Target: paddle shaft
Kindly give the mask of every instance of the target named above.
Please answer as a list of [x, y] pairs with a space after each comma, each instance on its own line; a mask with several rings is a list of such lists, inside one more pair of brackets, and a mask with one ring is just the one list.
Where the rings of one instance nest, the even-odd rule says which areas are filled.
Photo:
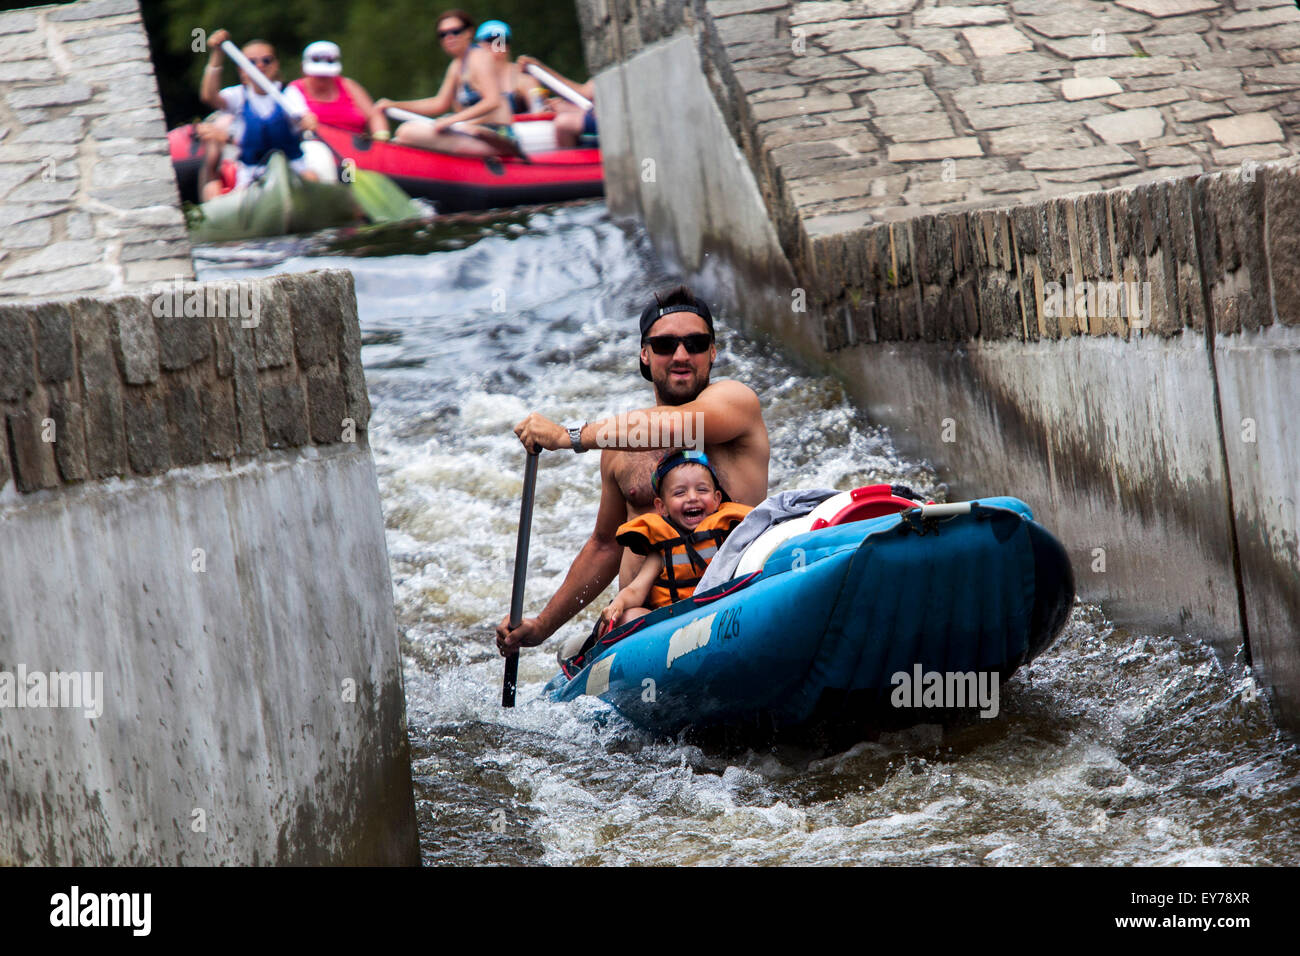
[[[509, 156], [515, 156], [527, 162], [531, 161], [517, 143], [490, 130], [475, 125], [467, 121], [460, 121], [449, 126], [446, 131], [476, 139], [490, 145]], [[403, 122], [411, 121], [433, 124], [437, 119], [397, 107], [386, 107], [385, 112], [389, 118]]]
[[[525, 581], [539, 456], [539, 452], [529, 452], [526, 464], [520, 514], [514, 570], [514, 577], [508, 625], [511, 630], [517, 628], [522, 621]], [[506, 657], [502, 694], [502, 706], [508, 708], [513, 707], [515, 703], [519, 650]]]
[[[222, 50], [268, 95], [280, 106], [289, 117], [293, 116], [288, 100], [278, 88], [247, 59], [233, 42], [228, 40], [222, 43]], [[326, 146], [334, 156], [342, 171], [345, 160], [338, 151], [322, 138], [314, 136], [308, 131], [304, 131], [303, 135]]]
[[593, 102], [541, 67], [536, 64], [530, 64], [524, 69], [529, 73], [565, 99], [585, 110], [591, 110], [594, 106]]
[[[436, 118], [427, 116], [398, 107], [387, 107], [385, 111], [386, 115], [394, 120], [432, 123], [436, 122]], [[450, 125], [449, 130], [456, 132], [464, 132], [457, 127], [463, 127], [467, 124], [463, 121]]]
[[385, 109], [386, 115], [393, 119], [403, 121], [421, 121], [430, 123], [435, 122], [435, 118], [394, 106], [390, 106]]

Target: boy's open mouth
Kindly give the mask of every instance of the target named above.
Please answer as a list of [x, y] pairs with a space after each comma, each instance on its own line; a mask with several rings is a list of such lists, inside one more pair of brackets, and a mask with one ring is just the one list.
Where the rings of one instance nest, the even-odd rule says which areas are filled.
[[694, 505], [683, 508], [682, 515], [684, 520], [689, 521], [698, 520], [704, 518], [704, 510], [703, 506]]

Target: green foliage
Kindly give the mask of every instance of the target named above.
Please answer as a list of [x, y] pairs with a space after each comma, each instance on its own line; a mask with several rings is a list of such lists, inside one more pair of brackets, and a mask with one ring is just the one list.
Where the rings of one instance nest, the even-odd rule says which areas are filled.
[[[196, 29], [208, 34], [223, 26], [240, 45], [256, 37], [274, 43], [281, 57], [282, 78], [289, 80], [299, 76], [299, 53], [307, 43], [320, 39], [332, 40], [341, 46], [346, 75], [360, 82], [375, 98], [411, 99], [435, 94], [448, 64], [434, 33], [435, 17], [443, 10], [457, 5], [479, 20], [503, 19], [513, 28], [512, 54], [529, 53], [576, 81], [586, 77], [575, 6], [571, 3], [538, 4], [527, 0], [450, 0], [445, 7], [415, 0], [192, 0], [143, 0], [142, 7], [168, 125], [187, 121], [205, 112], [197, 96], [207, 55], [192, 50]], [[228, 65], [223, 83], [237, 82], [234, 68]]]

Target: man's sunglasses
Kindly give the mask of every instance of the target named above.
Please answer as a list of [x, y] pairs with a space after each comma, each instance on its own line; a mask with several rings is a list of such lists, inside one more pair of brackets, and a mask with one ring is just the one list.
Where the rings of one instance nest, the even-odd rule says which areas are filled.
[[439, 39], [444, 39], [450, 36], [455, 36], [464, 32], [469, 28], [465, 26], [462, 26], [458, 28], [442, 30], [437, 31], [437, 35]]
[[712, 336], [707, 333], [696, 333], [683, 336], [667, 335], [650, 336], [645, 341], [656, 355], [663, 356], [670, 356], [675, 354], [679, 345], [684, 345], [688, 354], [701, 354], [708, 350], [713, 341]]
[[256, 65], [263, 66], [268, 66], [277, 61], [275, 56], [265, 56], [263, 57], [249, 57], [250, 62]]
[[339, 62], [339, 58], [328, 54], [318, 54], [309, 57], [309, 62], [318, 63], [335, 63]]

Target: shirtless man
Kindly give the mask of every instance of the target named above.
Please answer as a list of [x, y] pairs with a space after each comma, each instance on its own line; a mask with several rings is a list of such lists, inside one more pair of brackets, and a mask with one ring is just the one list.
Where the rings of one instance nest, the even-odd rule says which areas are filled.
[[712, 317], [707, 306], [683, 286], [655, 296], [641, 316], [641, 373], [654, 386], [655, 406], [567, 428], [534, 412], [513, 429], [527, 448], [586, 450], [601, 447], [601, 497], [594, 530], [573, 563], [563, 583], [537, 617], [526, 618], [512, 631], [505, 619], [497, 629], [497, 646], [504, 657], [523, 647], [541, 644], [602, 592], [618, 573], [624, 586], [634, 578], [643, 558], [626, 551], [614, 540], [617, 527], [654, 507], [651, 477], [665, 450], [701, 440], [726, 492], [739, 503], [756, 506], [768, 497], [769, 439], [756, 392], [739, 382], [726, 380], [710, 384], [708, 376], [716, 358]]

